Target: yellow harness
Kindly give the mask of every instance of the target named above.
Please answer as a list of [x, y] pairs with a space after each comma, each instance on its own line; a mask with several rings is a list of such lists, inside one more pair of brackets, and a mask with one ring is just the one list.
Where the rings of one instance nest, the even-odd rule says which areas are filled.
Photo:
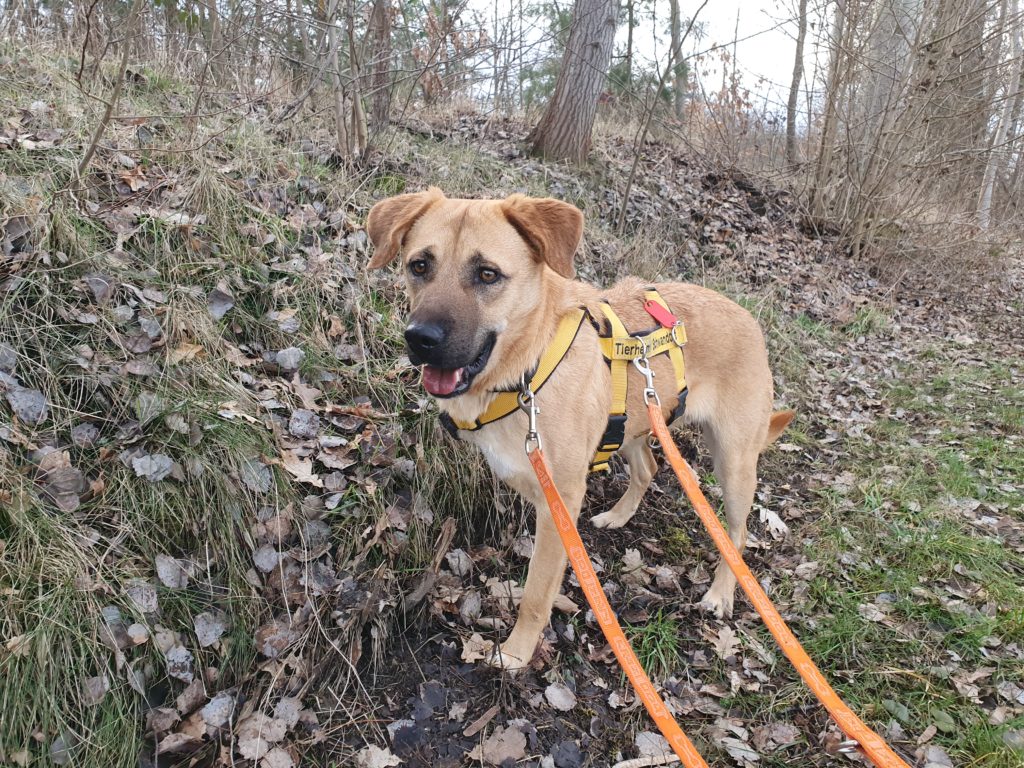
[[[655, 289], [644, 292], [645, 308], [659, 323], [658, 327], [638, 335], [631, 335], [606, 301], [600, 305], [611, 333], [598, 333], [601, 352], [610, 367], [612, 382], [612, 397], [608, 423], [590, 466], [592, 472], [608, 469], [610, 457], [621, 447], [625, 437], [627, 380], [628, 367], [633, 361], [646, 359], [668, 352], [674, 369], [678, 402], [670, 421], [680, 417], [685, 409], [687, 389], [682, 348], [687, 343], [683, 324], [672, 315], [667, 305]], [[537, 394], [562, 361], [574, 342], [583, 323], [590, 315], [585, 309], [579, 308], [564, 315], [553, 339], [544, 352], [529, 382], [529, 390]], [[441, 413], [441, 424], [453, 434], [458, 430], [476, 431], [519, 410], [519, 389], [499, 392], [485, 411], [473, 421], [457, 420], [446, 413]]]

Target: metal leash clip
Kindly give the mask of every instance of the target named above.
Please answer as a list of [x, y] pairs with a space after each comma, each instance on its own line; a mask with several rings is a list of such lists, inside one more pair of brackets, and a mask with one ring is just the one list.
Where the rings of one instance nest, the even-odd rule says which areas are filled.
[[634, 366], [645, 378], [645, 386], [643, 393], [645, 404], [649, 404], [652, 400], [660, 407], [660, 399], [654, 387], [654, 374], [647, 356], [647, 346], [643, 339], [639, 337], [633, 337], [641, 344], [641, 351], [640, 355], [632, 360]]
[[517, 399], [519, 406], [528, 416], [529, 424], [524, 446], [526, 453], [530, 454], [533, 450], [540, 450], [542, 446], [541, 440], [537, 428], [537, 414], [541, 411], [535, 402], [535, 395], [524, 375], [521, 379], [521, 384]]
[[853, 738], [840, 742], [837, 748], [837, 753], [848, 754], [857, 754], [860, 750], [860, 745], [858, 741]]

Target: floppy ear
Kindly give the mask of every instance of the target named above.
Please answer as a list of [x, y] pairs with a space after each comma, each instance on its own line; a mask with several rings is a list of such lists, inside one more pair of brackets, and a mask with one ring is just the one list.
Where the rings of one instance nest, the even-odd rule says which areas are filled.
[[366, 229], [374, 248], [374, 254], [369, 263], [369, 268], [374, 269], [382, 267], [391, 262], [399, 253], [406, 235], [416, 221], [436, 202], [445, 196], [437, 187], [432, 187], [424, 192], [405, 194], [385, 199], [375, 204], [371, 209], [366, 222]]
[[571, 278], [575, 275], [573, 259], [583, 233], [583, 214], [573, 205], [552, 198], [535, 199], [516, 193], [502, 202], [502, 210], [507, 219], [532, 249], [536, 258], [564, 277]]

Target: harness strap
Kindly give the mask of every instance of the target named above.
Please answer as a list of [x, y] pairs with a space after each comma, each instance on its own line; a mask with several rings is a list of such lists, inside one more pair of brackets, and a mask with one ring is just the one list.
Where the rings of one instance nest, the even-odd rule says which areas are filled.
[[[612, 357], [605, 355], [609, 360], [611, 375], [612, 398], [609, 410], [609, 421], [590, 465], [590, 472], [608, 470], [610, 457], [622, 446], [625, 435], [627, 383], [628, 366], [633, 357], [623, 354]], [[609, 324], [612, 336], [599, 338], [604, 355], [605, 342], [613, 342], [618, 341], [623, 344], [629, 342], [629, 335], [624, 325], [607, 302], [602, 302], [601, 309]]]
[[667, 304], [656, 290], [651, 289], [644, 292], [645, 304], [645, 309], [660, 323], [664, 329], [669, 331], [674, 343], [670, 346], [668, 352], [675, 374], [677, 397], [677, 404], [669, 421], [674, 421], [681, 417], [685, 411], [688, 388], [685, 375], [685, 366], [682, 348], [687, 342], [685, 327], [671, 312]]
[[[530, 389], [535, 393], [539, 391], [565, 357], [572, 346], [587, 314], [582, 308], [576, 308], [562, 317], [555, 335], [540, 358], [536, 369], [530, 380]], [[442, 419], [442, 423], [450, 431], [448, 422], [459, 430], [475, 431], [488, 424], [504, 418], [519, 409], [518, 388], [513, 391], [503, 391], [498, 393], [484, 412], [473, 421], [465, 421], [454, 418]]]
[[650, 288], [644, 292], [644, 308], [660, 324], [655, 329], [637, 334], [630, 334], [606, 300], [602, 302], [601, 309], [607, 320], [610, 330], [609, 335], [599, 335], [600, 348], [611, 370], [612, 398], [608, 423], [590, 466], [590, 472], [608, 470], [610, 457], [623, 445], [625, 435], [627, 380], [628, 367], [631, 362], [644, 357], [649, 358], [667, 352], [673, 367], [678, 400], [670, 420], [674, 421], [683, 415], [688, 392], [682, 348], [686, 343], [686, 335], [682, 322], [677, 319], [657, 290]]

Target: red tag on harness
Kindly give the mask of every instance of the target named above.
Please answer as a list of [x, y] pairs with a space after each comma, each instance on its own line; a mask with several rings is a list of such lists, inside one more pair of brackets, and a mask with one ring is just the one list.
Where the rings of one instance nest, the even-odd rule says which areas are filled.
[[652, 300], [646, 300], [644, 303], [644, 308], [660, 325], [666, 329], [671, 329], [677, 324], [678, 320], [669, 310], [660, 304]]

